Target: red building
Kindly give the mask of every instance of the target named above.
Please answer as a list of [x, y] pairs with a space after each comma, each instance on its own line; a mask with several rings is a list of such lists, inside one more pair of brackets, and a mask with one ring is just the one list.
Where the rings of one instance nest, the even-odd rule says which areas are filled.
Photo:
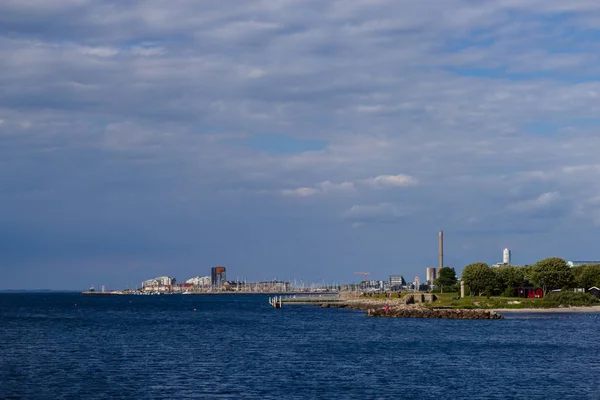
[[529, 287], [521, 287], [517, 289], [517, 291], [518, 297], [525, 298], [543, 298], [543, 291], [541, 288]]

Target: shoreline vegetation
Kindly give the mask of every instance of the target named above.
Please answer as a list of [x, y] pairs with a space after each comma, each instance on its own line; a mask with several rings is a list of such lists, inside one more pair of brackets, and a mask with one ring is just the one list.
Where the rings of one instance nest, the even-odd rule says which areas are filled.
[[[588, 309], [593, 309], [600, 306], [600, 300], [589, 293], [581, 293], [567, 292], [565, 293], [551, 294], [543, 298], [527, 298], [496, 296], [467, 296], [461, 299], [458, 293], [429, 293], [429, 295], [434, 295], [436, 299], [432, 302], [422, 303], [423, 307], [435, 308], [472, 309], [501, 309], [505, 310], [522, 309], [562, 309], [572, 307], [578, 307]], [[418, 292], [394, 292], [389, 296], [380, 293], [371, 295], [360, 295], [352, 294], [342, 295], [342, 299], [348, 302], [373, 302], [376, 304], [384, 304], [397, 305], [405, 303], [406, 296], [421, 294]]]
[[384, 294], [369, 296], [346, 295], [341, 302], [316, 304], [322, 307], [329, 307], [344, 308], [365, 311], [367, 316], [401, 318], [432, 318], [455, 319], [502, 319], [504, 314], [519, 313], [600, 313], [600, 304], [581, 305], [577, 304], [560, 304], [564, 303], [580, 303], [582, 298], [589, 300], [586, 294], [575, 293], [549, 299], [525, 299], [509, 297], [468, 297], [460, 299], [456, 299], [456, 293], [435, 294], [436, 298], [432, 303], [405, 304], [405, 298], [415, 293], [406, 292], [402, 293], [392, 293], [389, 297]]

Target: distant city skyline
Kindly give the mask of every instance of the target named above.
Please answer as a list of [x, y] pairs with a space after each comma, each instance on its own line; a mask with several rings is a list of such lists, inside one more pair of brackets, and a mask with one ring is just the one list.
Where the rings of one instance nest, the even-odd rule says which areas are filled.
[[180, 278], [202, 276], [214, 266], [227, 265], [227, 278], [303, 280], [307, 282], [355, 281], [355, 271], [369, 271], [374, 279], [396, 274], [425, 279], [425, 268], [439, 266], [437, 232], [444, 230], [443, 262], [459, 271], [470, 262], [498, 263], [504, 248], [509, 248], [520, 266], [554, 255], [569, 260], [600, 259], [596, 239], [600, 233], [600, 165], [595, 161], [600, 143], [597, 99], [600, 95], [598, 37], [588, 21], [600, 11], [600, 3], [578, 0], [472, 2], [468, 0], [450, 0], [436, 3], [436, 12], [431, 12], [431, 2], [334, 0], [323, 2], [243, 2], [233, 7], [228, 2], [96, 2], [57, 0], [0, 2], [0, 284], [0, 289], [86, 289], [92, 284], [120, 288], [166, 274]]

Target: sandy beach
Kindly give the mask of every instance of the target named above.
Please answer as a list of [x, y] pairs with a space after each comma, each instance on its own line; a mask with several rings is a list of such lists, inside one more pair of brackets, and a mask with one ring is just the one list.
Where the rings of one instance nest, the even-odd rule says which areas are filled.
[[512, 313], [595, 313], [600, 312], [600, 306], [581, 306], [579, 307], [567, 307], [545, 308], [533, 308], [511, 309], [506, 308], [504, 309], [499, 308], [492, 310], [503, 314]]

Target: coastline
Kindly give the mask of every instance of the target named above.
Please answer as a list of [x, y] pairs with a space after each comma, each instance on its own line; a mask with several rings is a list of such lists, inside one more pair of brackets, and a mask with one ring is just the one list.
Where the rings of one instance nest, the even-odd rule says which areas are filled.
[[[406, 305], [395, 299], [358, 299], [347, 299], [335, 304], [321, 305], [328, 307], [345, 308], [357, 310], [366, 311], [368, 316], [389, 317], [432, 318], [473, 319], [495, 319], [499, 316], [519, 314], [553, 314], [576, 313], [600, 313], [600, 306], [572, 306], [540, 308], [453, 308], [445, 306], [437, 307], [428, 307], [421, 304], [414, 304]], [[383, 312], [387, 303], [389, 306], [389, 311]]]
[[496, 312], [505, 314], [506, 313], [600, 313], [600, 306], [572, 306], [568, 307], [563, 307], [541, 308], [497, 308], [492, 310]]

